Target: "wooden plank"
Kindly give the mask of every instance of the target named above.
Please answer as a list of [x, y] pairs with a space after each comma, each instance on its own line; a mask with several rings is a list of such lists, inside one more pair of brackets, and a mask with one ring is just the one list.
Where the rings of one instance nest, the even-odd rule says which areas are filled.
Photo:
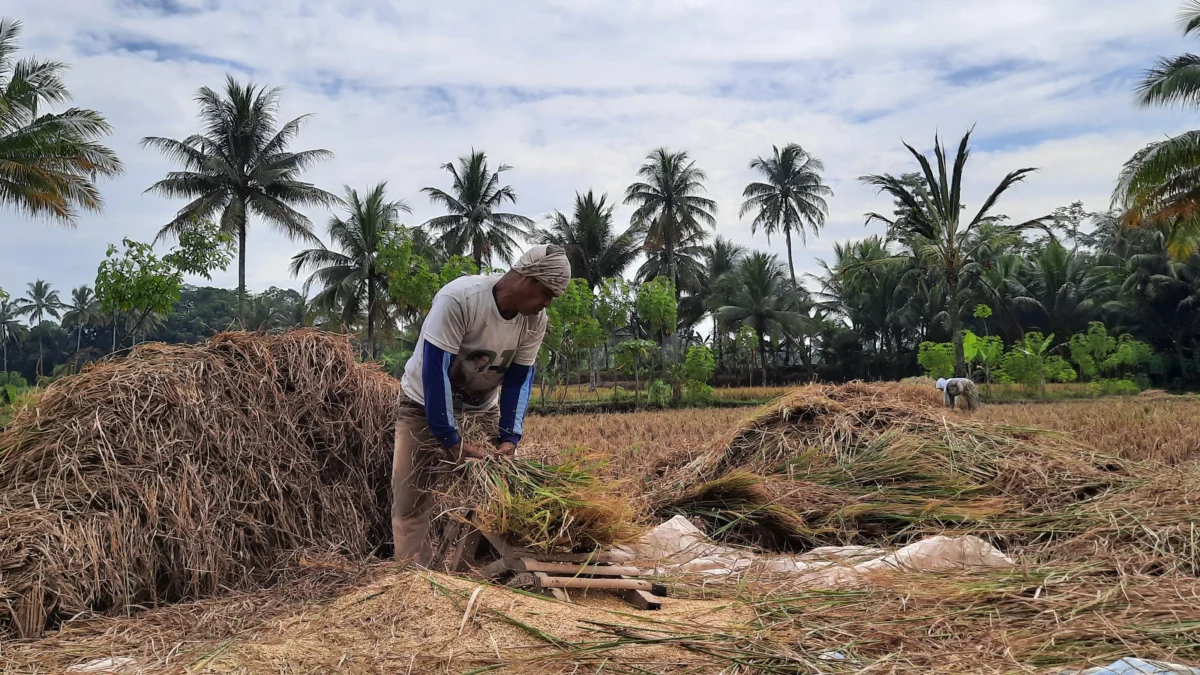
[[608, 563], [613, 562], [613, 556], [608, 553], [546, 553], [524, 548], [508, 547], [514, 554], [523, 557], [530, 557], [541, 561], [584, 564], [601, 563]]
[[662, 606], [662, 602], [659, 598], [644, 590], [636, 589], [629, 589], [622, 592], [622, 598], [628, 603], [639, 609], [652, 611], [653, 610], [660, 610]]
[[575, 588], [621, 590], [631, 589], [642, 590], [649, 592], [653, 589], [653, 584], [648, 581], [633, 579], [611, 578], [569, 577], [550, 576], [543, 572], [536, 572], [540, 585], [544, 588]]
[[537, 559], [522, 557], [521, 561], [527, 571], [537, 571], [557, 574], [576, 575], [609, 576], [637, 576], [641, 574], [641, 570], [631, 567], [607, 565], [583, 565], [567, 563], [547, 562]]

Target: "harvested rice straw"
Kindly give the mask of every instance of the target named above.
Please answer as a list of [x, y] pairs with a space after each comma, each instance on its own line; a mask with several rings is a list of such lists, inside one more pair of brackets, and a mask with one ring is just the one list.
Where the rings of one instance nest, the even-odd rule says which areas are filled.
[[633, 506], [612, 487], [601, 486], [597, 478], [603, 463], [592, 458], [573, 458], [561, 464], [550, 464], [533, 458], [494, 456], [483, 460], [466, 460], [458, 470], [443, 474], [437, 491], [451, 513], [460, 514], [466, 509], [473, 509], [476, 526], [504, 537], [512, 545], [532, 548], [548, 552], [556, 549], [591, 550], [631, 540], [640, 533]]

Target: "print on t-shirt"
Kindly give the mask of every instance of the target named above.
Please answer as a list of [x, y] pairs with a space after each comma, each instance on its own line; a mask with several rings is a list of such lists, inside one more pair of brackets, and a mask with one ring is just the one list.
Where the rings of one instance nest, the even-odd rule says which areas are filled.
[[505, 350], [498, 358], [495, 352], [487, 350], [476, 350], [463, 359], [456, 358], [450, 370], [450, 380], [452, 393], [465, 405], [475, 407], [486, 405], [496, 389], [502, 383], [504, 374], [508, 369], [516, 350]]

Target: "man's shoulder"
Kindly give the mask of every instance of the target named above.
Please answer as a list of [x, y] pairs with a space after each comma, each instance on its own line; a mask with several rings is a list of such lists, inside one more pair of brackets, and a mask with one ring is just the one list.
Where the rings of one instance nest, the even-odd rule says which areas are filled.
[[462, 301], [473, 297], [481, 293], [490, 292], [491, 287], [495, 284], [495, 277], [484, 275], [468, 275], [456, 279], [448, 283], [438, 291], [437, 296], [444, 297], [450, 297]]

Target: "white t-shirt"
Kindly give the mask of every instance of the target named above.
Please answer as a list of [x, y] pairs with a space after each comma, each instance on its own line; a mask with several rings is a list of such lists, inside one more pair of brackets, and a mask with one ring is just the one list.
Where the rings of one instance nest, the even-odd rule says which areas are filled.
[[483, 410], [496, 406], [504, 374], [512, 363], [534, 366], [546, 330], [547, 318], [544, 310], [533, 316], [518, 315], [509, 321], [498, 310], [491, 290], [502, 276], [463, 276], [447, 284], [436, 295], [413, 354], [406, 364], [402, 382], [402, 390], [409, 399], [424, 405], [422, 370], [425, 340], [450, 354], [457, 354], [450, 369], [450, 381], [455, 407], [464, 410]]

